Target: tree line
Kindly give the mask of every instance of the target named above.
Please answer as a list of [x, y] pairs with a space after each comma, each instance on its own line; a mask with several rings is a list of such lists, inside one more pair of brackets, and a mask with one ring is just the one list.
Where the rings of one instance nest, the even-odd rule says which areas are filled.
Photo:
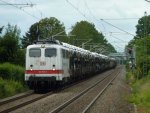
[[87, 21], [82, 21], [78, 22], [73, 26], [72, 26], [71, 30], [67, 35], [64, 24], [54, 17], [49, 17], [51, 18], [46, 18], [42, 19], [38, 22], [35, 23], [31, 25], [29, 29], [22, 38], [21, 33], [21, 31], [17, 25], [13, 26], [15, 25], [7, 24], [9, 25], [5, 26], [0, 27], [0, 63], [9, 62], [14, 64], [18, 64], [24, 66], [25, 58], [25, 48], [29, 45], [33, 43], [34, 43], [34, 41], [48, 38], [52, 38], [52, 37], [59, 40], [76, 46], [81, 47], [82, 44], [87, 41], [91, 39], [90, 44], [85, 44], [84, 47], [86, 49], [92, 50], [97, 52], [101, 52], [100, 49], [103, 45], [103, 47], [105, 50], [104, 54], [107, 54], [111, 52], [116, 52], [115, 48], [106, 40], [103, 34], [96, 29], [94, 24]]

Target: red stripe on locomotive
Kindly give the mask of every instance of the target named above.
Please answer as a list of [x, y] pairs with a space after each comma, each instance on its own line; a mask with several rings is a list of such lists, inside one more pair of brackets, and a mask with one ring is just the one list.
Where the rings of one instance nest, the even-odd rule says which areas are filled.
[[63, 74], [65, 72], [62, 70], [26, 70], [25, 73], [28, 74]]

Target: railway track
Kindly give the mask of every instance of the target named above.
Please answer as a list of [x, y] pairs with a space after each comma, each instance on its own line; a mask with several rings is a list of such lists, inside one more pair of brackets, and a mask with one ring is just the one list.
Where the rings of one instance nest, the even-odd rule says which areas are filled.
[[0, 108], [0, 113], [7, 113], [15, 110], [22, 107], [32, 103], [48, 96], [52, 94], [53, 94], [53, 92], [49, 92], [45, 94], [38, 94], [32, 93], [27, 95], [21, 96], [17, 98], [16, 97], [16, 101], [15, 98], [10, 100], [4, 101], [6, 102], [1, 103]]
[[[2, 101], [0, 101], [0, 113], [7, 113], [13, 111], [14, 111], [29, 104], [32, 104], [34, 102], [47, 97], [57, 92], [61, 92], [60, 91], [65, 89], [70, 88], [70, 87], [85, 81], [89, 80], [90, 79], [86, 79], [82, 80], [78, 82], [72, 84], [68, 86], [66, 86], [61, 89], [56, 91], [52, 91], [45, 94], [36, 94], [33, 92], [28, 93], [18, 96], [13, 97], [15, 98], [6, 99]], [[113, 72], [110, 72], [106, 74], [108, 74], [108, 76]]]
[[79, 112], [86, 113], [88, 110], [98, 98], [107, 88], [111, 83], [117, 76], [119, 74], [119, 70], [121, 69], [116, 69], [118, 70], [113, 73], [108, 74], [107, 76], [100, 80], [98, 82], [91, 86], [86, 89], [79, 94], [75, 96], [69, 100], [65, 102], [53, 110], [49, 112], [52, 113], [77, 113]]
[[28, 91], [24, 93], [23, 93], [10, 97], [0, 100], [0, 106], [11, 102], [25, 97], [32, 95], [34, 92], [32, 91]]
[[105, 87], [99, 92], [97, 96], [95, 96], [95, 97], [87, 106], [82, 112], [83, 113], [87, 113], [88, 111], [92, 106], [98, 99], [107, 88], [108, 86], [112, 84], [113, 80], [118, 76], [120, 72], [119, 72], [115, 75], [117, 76], [113, 76], [115, 77], [110, 81], [109, 81]]

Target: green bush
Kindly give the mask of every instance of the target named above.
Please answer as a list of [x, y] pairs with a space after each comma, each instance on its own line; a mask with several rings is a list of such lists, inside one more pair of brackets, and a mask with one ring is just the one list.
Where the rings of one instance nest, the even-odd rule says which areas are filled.
[[2, 63], [4, 64], [0, 64], [0, 77], [4, 78], [3, 79], [19, 81], [23, 83], [24, 79], [24, 68], [20, 66], [8, 63]]
[[134, 74], [130, 71], [126, 73], [126, 80], [128, 84], [132, 85], [136, 80], [135, 74]]
[[12, 80], [5, 80], [1, 78], [0, 79], [0, 98], [3, 98], [14, 95], [18, 93], [22, 92], [26, 90], [26, 86], [25, 88], [24, 85], [20, 82]]
[[150, 85], [150, 79], [147, 77], [145, 77], [141, 79], [136, 81], [132, 86], [133, 87], [133, 91], [131, 97], [129, 101], [132, 103], [134, 103], [138, 106], [137, 107], [141, 108], [139, 107], [145, 108], [143, 109], [148, 112], [144, 112], [146, 113], [150, 112], [150, 107], [149, 109], [150, 103], [150, 89], [149, 91]]

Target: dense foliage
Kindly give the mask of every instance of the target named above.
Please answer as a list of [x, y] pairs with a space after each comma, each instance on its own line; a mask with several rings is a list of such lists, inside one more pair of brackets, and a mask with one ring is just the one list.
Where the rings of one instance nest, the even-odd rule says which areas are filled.
[[[35, 41], [39, 39], [44, 39], [53, 37], [60, 40], [61, 41], [62, 41], [66, 42], [67, 40], [67, 38], [64, 25], [59, 20], [54, 17], [49, 17], [51, 18], [45, 18], [41, 20], [38, 22], [37, 22], [32, 25], [31, 26], [29, 30], [23, 38], [22, 40], [22, 44], [23, 48], [27, 47], [28, 45], [33, 43]], [[61, 34], [58, 34], [59, 33]]]
[[136, 38], [142, 38], [146, 36], [150, 36], [150, 14], [149, 16], [145, 16], [139, 19], [138, 22], [138, 23], [136, 27], [137, 31], [136, 29]]
[[23, 91], [26, 90], [25, 84], [24, 81], [24, 68], [20, 66], [8, 63], [2, 63], [4, 64], [0, 64], [0, 98], [4, 98], [5, 97], [10, 96]]
[[3, 98], [14, 95], [21, 92], [25, 91], [26, 89], [22, 83], [18, 81], [11, 80], [7, 80], [3, 79], [0, 77], [0, 98]]
[[4, 34], [4, 36], [3, 34], [0, 38], [0, 63], [6, 62], [10, 62], [16, 64], [24, 65], [24, 49], [23, 51], [20, 47], [20, 30], [16, 27], [18, 26], [11, 26], [9, 23], [6, 27]]
[[21, 81], [19, 82], [24, 83], [24, 68], [20, 66], [11, 64], [9, 63], [2, 63], [4, 64], [0, 64], [0, 77], [4, 79], [9, 79], [17, 81]]
[[71, 33], [70, 31], [68, 38], [65, 31], [65, 27], [64, 26], [60, 21], [53, 17], [49, 17], [51, 18], [45, 18], [36, 23], [32, 24], [29, 30], [23, 38], [22, 41], [22, 47], [24, 48], [28, 45], [33, 43], [36, 40], [51, 38], [53, 38], [52, 37], [61, 41], [66, 42], [80, 47], [84, 46], [82, 44], [87, 41], [89, 40], [93, 40], [90, 42], [92, 43], [90, 47], [89, 45], [88, 48], [86, 43], [85, 47], [86, 45], [85, 49], [90, 49], [95, 48], [93, 49], [97, 51], [95, 52], [104, 52], [102, 53], [116, 52], [113, 46], [109, 43], [107, 41], [104, 37], [102, 33], [98, 32], [95, 27], [94, 24], [90, 23], [86, 21], [77, 22], [72, 28]]
[[[109, 43], [108, 42], [104, 37], [103, 34], [97, 31], [94, 24], [90, 23], [86, 21], [80, 21], [82, 22], [77, 22], [72, 28], [72, 32], [71, 30], [70, 34], [75, 36], [70, 38], [70, 43], [74, 44], [74, 45], [82, 47], [84, 43], [84, 48], [94, 51], [101, 53], [103, 52], [107, 52], [107, 53], [111, 52], [115, 52], [115, 50], [113, 46]], [[86, 43], [87, 42], [89, 43]]]

